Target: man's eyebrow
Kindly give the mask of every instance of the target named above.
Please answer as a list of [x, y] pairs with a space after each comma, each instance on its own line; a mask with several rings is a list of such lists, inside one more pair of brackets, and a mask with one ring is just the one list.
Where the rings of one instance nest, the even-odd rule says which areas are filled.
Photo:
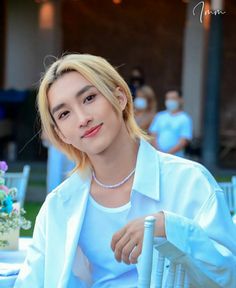
[[[78, 97], [80, 96], [91, 88], [95, 87], [92, 85], [86, 85], [86, 86], [82, 88], [82, 89], [77, 92], [75, 96]], [[56, 112], [65, 106], [65, 103], [60, 103], [62, 104], [59, 104], [52, 109], [51, 114], [54, 115], [55, 113]]]
[[62, 103], [58, 105], [53, 108], [51, 112], [51, 115], [54, 115], [55, 111], [56, 112], [65, 106], [65, 105], [66, 104]]
[[91, 88], [95, 86], [92, 85], [87, 85], [84, 87], [79, 91], [78, 92], [76, 95], [76, 97], [80, 96]]

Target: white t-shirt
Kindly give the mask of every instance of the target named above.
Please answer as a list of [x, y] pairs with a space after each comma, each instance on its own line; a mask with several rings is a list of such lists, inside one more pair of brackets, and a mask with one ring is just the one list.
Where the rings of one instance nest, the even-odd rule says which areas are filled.
[[[157, 113], [152, 122], [148, 131], [157, 135], [156, 141], [161, 152], [166, 152], [178, 144], [179, 140], [183, 138], [190, 140], [192, 139], [192, 121], [189, 115], [183, 111], [173, 114], [167, 111], [162, 111]], [[184, 155], [184, 149], [175, 153], [175, 155], [183, 157]]]
[[111, 248], [111, 243], [112, 237], [115, 233], [126, 225], [128, 221], [127, 217], [131, 206], [130, 202], [123, 206], [116, 208], [108, 208], [99, 204], [89, 195], [86, 212], [79, 240], [79, 245], [91, 264], [91, 269], [93, 281], [93, 288], [106, 288], [110, 287], [129, 288], [137, 286], [137, 272], [136, 265], [128, 265], [122, 262], [119, 263], [115, 258], [114, 253]]

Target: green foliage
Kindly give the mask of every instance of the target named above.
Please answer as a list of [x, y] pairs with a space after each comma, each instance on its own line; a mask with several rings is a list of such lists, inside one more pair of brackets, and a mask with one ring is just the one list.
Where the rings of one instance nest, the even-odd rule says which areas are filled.
[[217, 176], [215, 177], [217, 182], [231, 182], [231, 178], [233, 177], [230, 176]]
[[42, 203], [28, 202], [26, 202], [24, 206], [25, 210], [27, 211], [26, 213], [27, 219], [31, 221], [31, 228], [28, 230], [21, 230], [20, 232], [20, 236], [23, 237], [32, 237], [33, 233], [33, 231], [35, 223], [36, 217], [42, 205]]

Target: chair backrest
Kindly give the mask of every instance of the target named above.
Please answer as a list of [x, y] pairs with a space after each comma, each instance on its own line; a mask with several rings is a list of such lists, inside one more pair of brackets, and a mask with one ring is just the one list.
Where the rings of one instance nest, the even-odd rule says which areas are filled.
[[[172, 263], [162, 255], [159, 253], [154, 254], [154, 233], [155, 217], [151, 216], [147, 216], [145, 220], [144, 227], [144, 237], [143, 241], [142, 254], [140, 258], [140, 263], [138, 279], [138, 288], [148, 288], [152, 287], [159, 288], [165, 287], [172, 288], [189, 288], [188, 278], [181, 264], [176, 264]], [[168, 267], [168, 272], [164, 270]]]
[[236, 176], [233, 176], [231, 182], [220, 182], [218, 183], [220, 187], [221, 187], [224, 192], [226, 201], [227, 203], [231, 214], [234, 215], [236, 214]]
[[17, 194], [15, 200], [20, 203], [20, 206], [23, 207], [25, 198], [26, 191], [28, 183], [30, 172], [30, 167], [29, 165], [25, 165], [22, 172], [9, 172], [4, 175], [5, 181], [5, 185], [10, 188], [17, 188]]

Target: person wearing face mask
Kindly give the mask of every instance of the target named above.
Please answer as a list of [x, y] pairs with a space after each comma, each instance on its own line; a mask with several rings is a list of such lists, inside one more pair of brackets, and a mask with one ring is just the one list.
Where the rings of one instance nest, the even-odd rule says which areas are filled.
[[192, 121], [190, 117], [187, 113], [183, 111], [182, 107], [183, 105], [183, 101], [181, 93], [178, 89], [169, 89], [166, 93], [165, 98], [165, 102], [166, 110], [161, 112], [157, 113], [153, 120], [149, 129], [150, 134], [154, 137], [153, 145], [159, 150], [163, 152], [173, 154], [177, 156], [184, 157], [184, 151], [186, 147], [192, 139]]
[[135, 119], [139, 127], [143, 129], [145, 131], [147, 131], [155, 115], [156, 111], [156, 106], [157, 106], [155, 93], [153, 89], [149, 86], [145, 85], [137, 89], [136, 93], [136, 97], [134, 100], [134, 105]]

